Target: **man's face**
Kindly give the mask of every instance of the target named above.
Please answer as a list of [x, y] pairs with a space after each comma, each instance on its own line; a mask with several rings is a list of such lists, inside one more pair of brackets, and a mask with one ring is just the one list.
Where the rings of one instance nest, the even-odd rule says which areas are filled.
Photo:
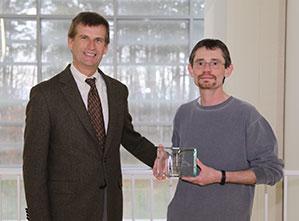
[[188, 68], [190, 73], [193, 78], [196, 85], [201, 89], [206, 90], [213, 89], [222, 88], [223, 82], [224, 77], [228, 77], [232, 71], [232, 66], [225, 68], [225, 61], [221, 49], [217, 48], [213, 50], [210, 50], [204, 47], [197, 49], [194, 59], [193, 64], [193, 68], [189, 63]]
[[71, 50], [73, 57], [73, 62], [75, 67], [83, 74], [89, 76], [93, 74], [97, 69], [101, 61], [103, 56], [108, 50], [108, 46], [105, 41], [106, 33], [107, 33], [106, 29], [104, 25], [94, 26], [86, 26], [79, 24], [76, 29], [77, 33], [74, 38], [68, 38], [68, 46]]

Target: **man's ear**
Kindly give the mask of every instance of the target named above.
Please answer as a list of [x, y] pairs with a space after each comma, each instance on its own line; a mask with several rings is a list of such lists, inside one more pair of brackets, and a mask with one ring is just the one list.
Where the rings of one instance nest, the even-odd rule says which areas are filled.
[[105, 47], [104, 51], [104, 55], [106, 55], [108, 51], [108, 44], [106, 44]]
[[190, 77], [194, 77], [193, 68], [191, 64], [189, 62], [188, 67], [189, 74], [192, 76]]
[[232, 73], [233, 69], [233, 65], [232, 64], [226, 68], [225, 69], [224, 77], [226, 78], [230, 76]]
[[68, 48], [71, 49], [72, 49], [72, 47], [73, 39], [68, 37], [68, 41], [67, 39], [68, 43]]

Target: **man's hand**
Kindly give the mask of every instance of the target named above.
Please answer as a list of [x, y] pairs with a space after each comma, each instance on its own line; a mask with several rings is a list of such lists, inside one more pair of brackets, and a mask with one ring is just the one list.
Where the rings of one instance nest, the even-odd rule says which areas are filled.
[[163, 145], [160, 144], [158, 147], [157, 151], [157, 155], [153, 168], [153, 174], [158, 180], [162, 180], [166, 179], [168, 170], [168, 154], [164, 149]]
[[181, 177], [181, 179], [192, 183], [195, 184], [204, 186], [205, 185], [216, 183], [219, 183], [221, 179], [221, 171], [219, 171], [213, 168], [209, 167], [205, 165], [198, 159], [197, 160], [197, 164], [200, 169], [198, 176], [194, 177]]

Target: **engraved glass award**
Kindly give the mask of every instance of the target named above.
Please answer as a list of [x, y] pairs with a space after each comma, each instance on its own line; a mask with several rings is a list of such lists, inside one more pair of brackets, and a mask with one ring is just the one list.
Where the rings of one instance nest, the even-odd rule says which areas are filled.
[[196, 163], [197, 155], [197, 150], [196, 148], [184, 147], [165, 147], [165, 150], [168, 154], [168, 168], [167, 175], [170, 177], [192, 176], [197, 176], [199, 172], [199, 170]]

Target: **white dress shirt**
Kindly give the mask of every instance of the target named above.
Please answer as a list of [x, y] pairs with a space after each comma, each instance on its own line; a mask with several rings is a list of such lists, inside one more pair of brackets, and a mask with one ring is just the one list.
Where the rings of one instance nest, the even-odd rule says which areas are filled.
[[90, 88], [90, 86], [84, 81], [88, 78], [96, 78], [96, 85], [101, 102], [104, 120], [104, 122], [106, 133], [107, 131], [109, 118], [107, 92], [107, 90], [105, 82], [103, 78], [97, 70], [92, 76], [88, 77], [80, 72], [72, 63], [70, 69], [74, 78], [81, 95], [83, 101], [87, 111], [88, 107], [88, 95]]

